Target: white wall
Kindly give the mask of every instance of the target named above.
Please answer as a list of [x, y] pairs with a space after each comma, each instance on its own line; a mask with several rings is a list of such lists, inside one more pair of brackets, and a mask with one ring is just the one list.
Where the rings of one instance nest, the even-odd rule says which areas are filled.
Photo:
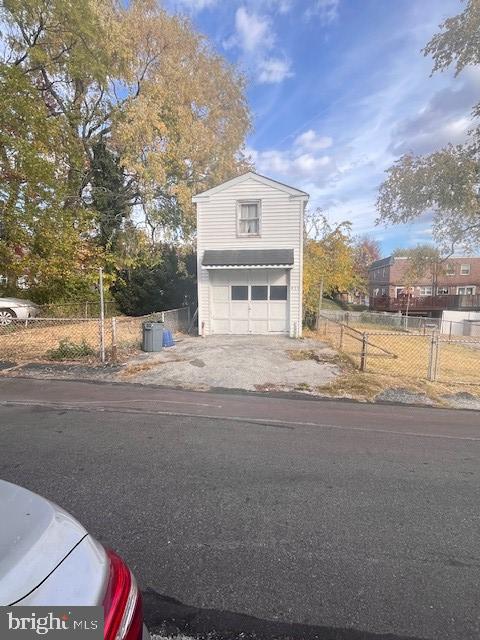
[[[442, 316], [441, 333], [462, 336], [480, 336], [480, 312], [468, 311], [454, 311], [447, 310], [442, 312]], [[470, 322], [471, 320], [479, 321], [474, 323]]]
[[[294, 263], [290, 276], [290, 335], [294, 335], [295, 330], [301, 335], [302, 321], [302, 272], [303, 250], [303, 223], [304, 197], [294, 197], [282, 190], [249, 177], [249, 178], [197, 202], [198, 303], [199, 332], [203, 325], [206, 336], [210, 331], [208, 271], [201, 266], [204, 251], [208, 249], [294, 249]], [[256, 199], [261, 200], [261, 237], [237, 237], [237, 200]]]

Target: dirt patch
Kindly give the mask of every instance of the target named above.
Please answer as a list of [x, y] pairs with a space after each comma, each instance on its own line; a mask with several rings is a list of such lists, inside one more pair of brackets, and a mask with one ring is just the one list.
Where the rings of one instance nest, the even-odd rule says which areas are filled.
[[341, 360], [338, 354], [329, 351], [319, 352], [311, 349], [309, 350], [291, 350], [287, 351], [289, 358], [294, 361], [299, 361], [312, 360], [320, 364], [327, 363], [336, 364], [340, 364]]
[[202, 368], [206, 366], [206, 364], [203, 360], [199, 359], [195, 359], [190, 361], [190, 364], [194, 366]]

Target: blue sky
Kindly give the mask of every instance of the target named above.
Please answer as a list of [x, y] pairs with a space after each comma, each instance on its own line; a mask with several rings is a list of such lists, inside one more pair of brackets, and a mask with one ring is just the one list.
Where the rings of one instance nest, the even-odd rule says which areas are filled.
[[463, 10], [461, 0], [166, 0], [168, 10], [188, 14], [197, 28], [208, 36], [218, 51], [241, 68], [248, 77], [248, 99], [255, 122], [247, 146], [259, 172], [306, 190], [311, 196], [310, 206], [325, 208], [331, 221], [351, 220], [355, 234], [371, 234], [380, 241], [385, 255], [396, 247], [430, 241], [430, 226], [427, 219], [412, 225], [390, 228], [375, 226], [375, 203], [377, 190], [386, 170], [402, 152], [427, 153], [450, 142], [462, 142], [471, 123], [470, 110], [478, 100], [480, 88], [480, 71], [469, 68], [455, 79], [449, 71], [430, 77], [432, 61], [419, 52], [445, 18]]

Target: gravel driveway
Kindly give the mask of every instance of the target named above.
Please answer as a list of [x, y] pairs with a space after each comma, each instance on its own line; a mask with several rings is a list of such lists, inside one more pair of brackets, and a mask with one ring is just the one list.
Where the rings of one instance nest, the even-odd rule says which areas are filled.
[[143, 354], [131, 361], [119, 375], [120, 379], [143, 383], [171, 385], [194, 389], [223, 388], [253, 390], [312, 390], [331, 381], [339, 372], [335, 357], [335, 352], [326, 345], [309, 339], [293, 339], [281, 336], [236, 336], [182, 337], [175, 346], [154, 354]]

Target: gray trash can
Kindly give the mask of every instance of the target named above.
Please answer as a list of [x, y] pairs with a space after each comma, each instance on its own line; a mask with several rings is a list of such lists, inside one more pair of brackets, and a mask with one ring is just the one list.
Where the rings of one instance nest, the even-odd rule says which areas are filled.
[[142, 350], [146, 352], [157, 352], [162, 350], [163, 342], [163, 323], [156, 321], [143, 322], [143, 331]]

